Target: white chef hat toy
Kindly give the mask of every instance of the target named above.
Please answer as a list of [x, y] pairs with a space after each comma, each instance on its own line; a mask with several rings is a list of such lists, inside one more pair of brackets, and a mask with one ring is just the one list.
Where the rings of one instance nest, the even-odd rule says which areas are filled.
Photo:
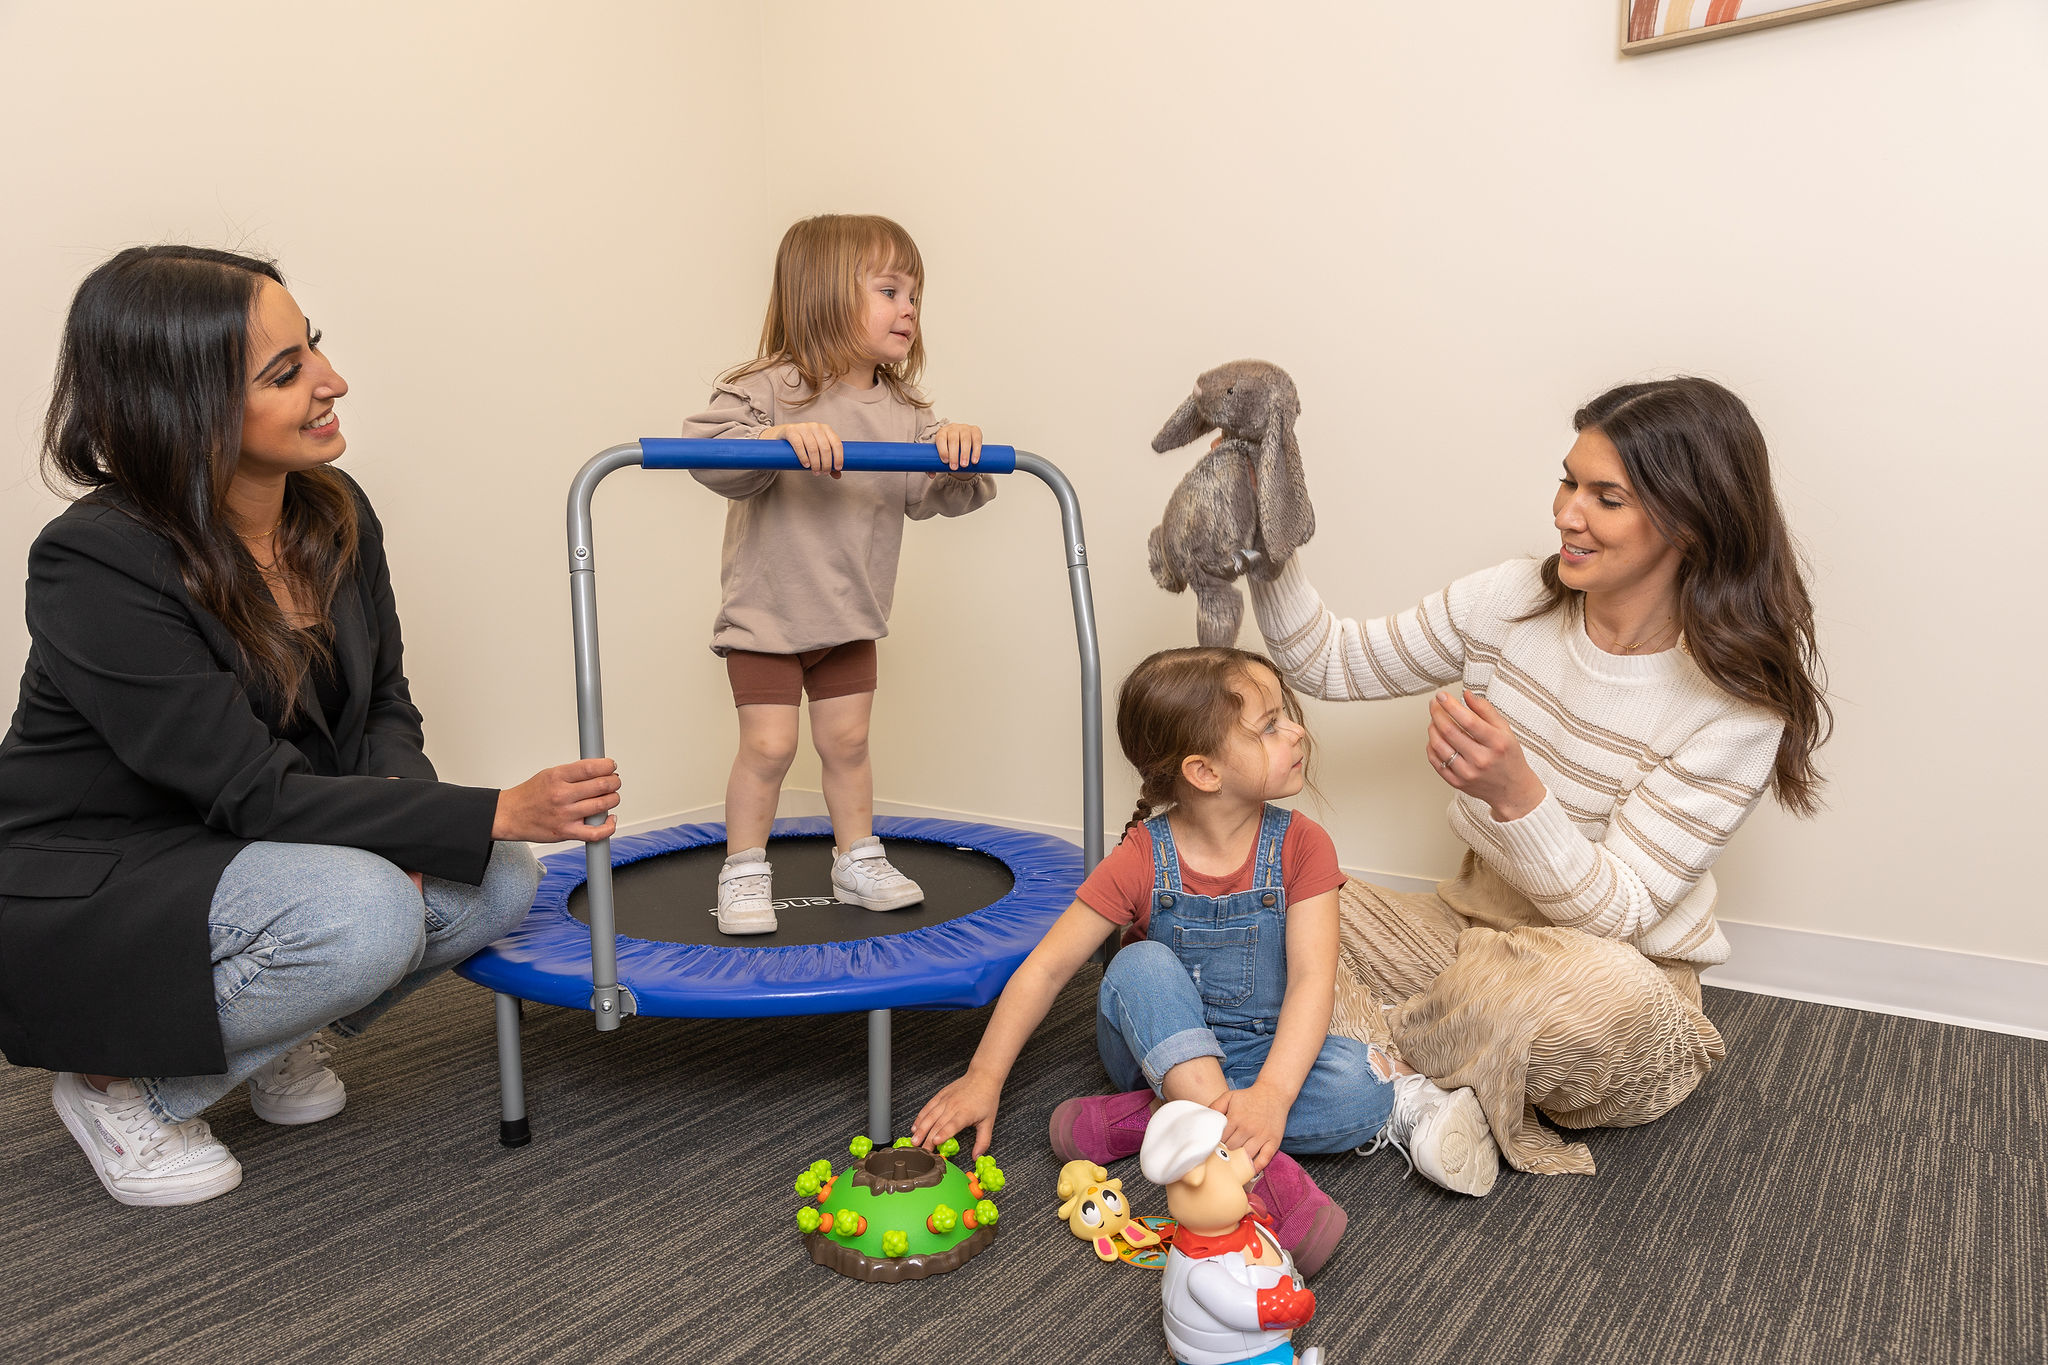
[[1151, 1115], [1140, 1151], [1141, 1170], [1147, 1179], [1161, 1187], [1171, 1184], [1199, 1166], [1219, 1147], [1226, 1128], [1226, 1115], [1214, 1109], [1188, 1100], [1168, 1101]]

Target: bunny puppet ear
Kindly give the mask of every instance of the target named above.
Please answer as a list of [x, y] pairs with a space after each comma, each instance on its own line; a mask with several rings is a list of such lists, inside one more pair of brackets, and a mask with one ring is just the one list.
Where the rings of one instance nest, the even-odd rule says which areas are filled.
[[1199, 411], [1200, 394], [1198, 390], [1189, 396], [1152, 441], [1152, 449], [1157, 453], [1165, 453], [1182, 448], [1214, 428], [1215, 424], [1204, 418]]
[[1277, 567], [1313, 536], [1316, 524], [1294, 433], [1294, 423], [1300, 409], [1291, 394], [1275, 390], [1269, 397], [1265, 424], [1257, 457], [1257, 491], [1259, 527], [1269, 561]]

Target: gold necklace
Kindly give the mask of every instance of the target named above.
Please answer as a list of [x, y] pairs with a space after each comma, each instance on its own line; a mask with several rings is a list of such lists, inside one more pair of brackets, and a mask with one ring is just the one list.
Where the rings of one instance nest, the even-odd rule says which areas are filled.
[[[1624, 643], [1610, 632], [1610, 648], [1626, 654], [1632, 654], [1661, 639], [1666, 629], [1674, 623], [1676, 617], [1667, 617], [1666, 622], [1659, 626], [1655, 634], [1644, 637], [1632, 643]], [[1590, 625], [1590, 615], [1587, 619]]]

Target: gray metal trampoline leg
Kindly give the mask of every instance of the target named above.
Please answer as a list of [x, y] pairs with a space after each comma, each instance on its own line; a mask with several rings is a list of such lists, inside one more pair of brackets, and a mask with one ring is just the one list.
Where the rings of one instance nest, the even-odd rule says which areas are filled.
[[530, 1140], [524, 1092], [520, 1033], [521, 1005], [517, 997], [494, 992], [501, 1095], [501, 1118], [499, 1140], [505, 1147], [525, 1146]]
[[868, 1136], [877, 1146], [885, 1146], [893, 1140], [891, 1093], [891, 1010], [870, 1010], [868, 1018], [869, 1066], [869, 1111]]

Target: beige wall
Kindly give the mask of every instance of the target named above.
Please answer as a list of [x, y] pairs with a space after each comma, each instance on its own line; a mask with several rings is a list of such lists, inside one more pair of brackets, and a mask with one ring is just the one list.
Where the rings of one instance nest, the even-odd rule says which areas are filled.
[[[775, 237], [792, 216], [829, 209], [890, 212], [917, 234], [931, 273], [926, 321], [941, 409], [1060, 462], [1084, 495], [1109, 684], [1148, 651], [1191, 638], [1192, 604], [1150, 586], [1143, 540], [1188, 456], [1152, 457], [1148, 439], [1206, 365], [1249, 354], [1287, 365], [1305, 397], [1300, 432], [1323, 527], [1306, 563], [1340, 612], [1397, 610], [1464, 570], [1549, 547], [1548, 488], [1575, 402], [1617, 380], [1680, 369], [1714, 374], [1748, 396], [1771, 437], [1791, 518], [1812, 556], [1841, 720], [1831, 812], [1811, 824], [1761, 812], [1721, 864], [1728, 918], [2048, 962], [2039, 891], [2012, 866], [2044, 812], [2027, 790], [2046, 759], [2029, 686], [2043, 659], [2024, 587], [2045, 487], [2037, 369], [2048, 241], [2048, 14], [2030, 0], [1916, 0], [1622, 62], [1611, 0], [1552, 6], [1093, 4], [852, 6], [770, 0], [753, 6], [392, 6], [251, 22], [241, 6], [165, 22], [154, 8], [0, 14], [0, 114], [17, 130], [0, 153], [12, 211], [0, 225], [0, 412], [10, 447], [0, 561], [15, 563], [51, 506], [25, 481], [62, 308], [79, 275], [120, 244], [171, 237], [248, 242], [279, 254], [351, 381], [349, 461], [385, 515], [436, 760], [456, 779], [509, 782], [573, 749], [559, 511], [569, 469], [604, 442], [668, 429], [753, 342]], [[911, 528], [875, 736], [882, 798], [1058, 824], [1078, 822], [1071, 629], [1051, 498], [1023, 480], [973, 519]], [[718, 509], [684, 479], [626, 474], [600, 500], [611, 747], [629, 764], [629, 818], [717, 800], [732, 733], [719, 671], [702, 646], [714, 592]], [[1315, 709], [1328, 822], [1348, 865], [1428, 875], [1455, 861], [1415, 702]], [[0, 652], [23, 648], [12, 578], [0, 607]], [[1111, 817], [1127, 809], [1133, 786], [1112, 754]]]
[[[448, 779], [500, 786], [577, 753], [568, 646], [563, 504], [570, 473], [603, 444], [674, 430], [678, 410], [758, 322], [760, 242], [769, 234], [756, 158], [743, 131], [760, 20], [747, 8], [644, 2], [591, 6], [521, 3], [255, 8], [243, 5], [0, 6], [0, 184], [10, 208], [0, 222], [0, 481], [6, 510], [0, 524], [0, 658], [23, 657], [19, 568], [35, 531], [56, 508], [34, 475], [34, 446], [64, 312], [79, 277], [120, 246], [167, 239], [243, 247], [275, 255], [353, 392], [342, 403], [347, 469], [366, 485], [383, 519], [408, 638], [408, 667], [437, 764]], [[665, 812], [713, 800], [722, 784], [678, 759], [706, 728], [698, 707], [674, 703], [717, 680], [700, 637], [716, 572], [716, 514], [686, 481], [626, 473], [600, 493], [612, 736], [620, 752], [634, 754], [628, 813]]]
[[[1154, 590], [1144, 572], [1144, 536], [1189, 457], [1155, 458], [1147, 442], [1203, 367], [1246, 354], [1287, 365], [1303, 392], [1302, 444], [1323, 527], [1305, 562], [1340, 612], [1402, 609], [1461, 571], [1553, 546], [1547, 503], [1574, 404], [1617, 380], [1680, 369], [1711, 373], [1748, 397], [1771, 437], [1790, 517], [1813, 558], [1840, 719], [1830, 813], [1808, 824], [1764, 810], [1721, 864], [1728, 918], [2048, 961], [2038, 880], [2015, 865], [2045, 816], [2032, 776], [2047, 760], [2030, 682], [2044, 662], [2033, 595], [2048, 418], [2037, 395], [2048, 290], [2048, 11], [2032, 0], [1916, 0], [1626, 61], [1615, 54], [1615, 5], [1106, 5], [1050, 0], [988, 18], [984, 7], [916, 2], [887, 12], [791, 0], [767, 5], [767, 45], [806, 98], [778, 109], [782, 142], [866, 129], [872, 155], [811, 154], [772, 180], [773, 218], [854, 206], [900, 215], [928, 260], [933, 387], [945, 410], [1058, 460], [1082, 488], [1110, 679], [1151, 650], [1191, 638], [1192, 604]], [[1070, 644], [1048, 498], [1021, 485], [974, 521], [911, 534], [877, 742], [883, 796], [1074, 823]], [[1430, 875], [1455, 865], [1441, 788], [1420, 757], [1425, 710], [1416, 702], [1316, 707], [1329, 823], [1347, 865]], [[1126, 810], [1133, 786], [1114, 760], [1112, 817]]]

